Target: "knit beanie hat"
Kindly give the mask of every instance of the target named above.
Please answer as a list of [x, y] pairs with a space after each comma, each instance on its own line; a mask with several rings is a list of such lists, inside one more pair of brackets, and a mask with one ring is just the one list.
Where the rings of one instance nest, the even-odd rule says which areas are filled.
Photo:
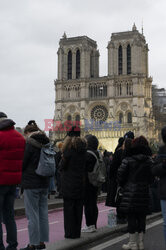
[[131, 131], [129, 131], [124, 135], [124, 139], [131, 138], [129, 139], [134, 139], [134, 133]]
[[0, 112], [0, 118], [7, 118], [7, 116], [4, 112]]
[[7, 118], [7, 116], [4, 112], [0, 112], [0, 121], [2, 121]]

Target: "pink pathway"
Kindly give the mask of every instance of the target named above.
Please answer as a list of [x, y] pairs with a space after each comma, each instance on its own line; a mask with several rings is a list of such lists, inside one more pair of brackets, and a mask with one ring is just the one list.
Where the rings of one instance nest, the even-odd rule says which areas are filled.
[[[64, 238], [63, 216], [63, 210], [61, 209], [57, 210], [53, 210], [49, 212], [49, 229], [50, 243], [59, 240], [63, 240]], [[19, 244], [18, 248], [23, 247], [28, 243], [28, 236], [27, 223], [27, 219], [24, 217], [20, 218], [16, 218], [17, 228], [18, 236], [18, 240]], [[98, 223], [97, 222], [98, 228], [101, 227], [108, 225], [107, 220], [108, 211], [110, 210], [110, 208], [105, 206], [104, 203], [99, 203], [98, 206], [99, 210]], [[6, 233], [4, 228], [4, 244], [6, 239]], [[83, 219], [82, 226], [86, 225], [85, 224], [85, 219], [83, 215]]]

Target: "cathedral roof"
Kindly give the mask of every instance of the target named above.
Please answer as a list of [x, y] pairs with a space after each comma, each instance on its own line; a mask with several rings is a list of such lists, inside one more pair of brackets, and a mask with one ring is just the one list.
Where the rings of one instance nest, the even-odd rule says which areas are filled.
[[121, 32], [112, 33], [111, 39], [112, 41], [124, 39], [132, 39], [136, 37], [140, 38], [139, 39], [144, 41], [145, 43], [145, 39], [144, 35], [139, 32], [136, 27], [135, 22], [134, 24], [131, 31], [127, 31]]
[[95, 41], [87, 36], [83, 36], [71, 37], [67, 37], [66, 33], [65, 32], [63, 36], [60, 40], [60, 43], [64, 45], [72, 44], [81, 43], [88, 42], [86, 43], [92, 44], [90, 45], [96, 47], [97, 45], [96, 41]]

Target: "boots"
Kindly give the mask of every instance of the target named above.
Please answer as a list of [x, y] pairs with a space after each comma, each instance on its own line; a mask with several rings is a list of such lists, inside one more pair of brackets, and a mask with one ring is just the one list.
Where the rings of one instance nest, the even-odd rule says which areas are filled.
[[143, 243], [144, 239], [144, 233], [142, 232], [138, 234], [138, 242], [139, 250], [144, 250], [144, 241]]
[[139, 249], [137, 243], [137, 234], [135, 233], [133, 234], [129, 234], [129, 240], [128, 244], [124, 244], [122, 247], [122, 249], [131, 250], [138, 250]]

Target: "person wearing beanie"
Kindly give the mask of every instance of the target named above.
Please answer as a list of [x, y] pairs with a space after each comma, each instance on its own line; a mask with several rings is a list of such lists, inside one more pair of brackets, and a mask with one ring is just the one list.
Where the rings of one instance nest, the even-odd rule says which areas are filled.
[[159, 147], [159, 150], [156, 158], [154, 164], [152, 171], [153, 175], [158, 177], [160, 178], [159, 183], [160, 189], [159, 187], [160, 193], [160, 200], [162, 213], [164, 222], [163, 225], [165, 242], [166, 245], [166, 126], [162, 128], [161, 133], [162, 138], [163, 142], [163, 145]]
[[[22, 168], [22, 164], [24, 153], [25, 144], [25, 140], [23, 136], [18, 132], [14, 129], [15, 122], [12, 120], [7, 118], [7, 116], [4, 112], [0, 112], [0, 218], [3, 218], [3, 223], [5, 224], [7, 233], [7, 237], [6, 237], [8, 245], [6, 249], [10, 250], [16, 250], [18, 245], [17, 238], [17, 230], [15, 221], [14, 216], [14, 204], [16, 189], [16, 185], [21, 184]], [[3, 242], [3, 238], [2, 225], [0, 222], [0, 243], [1, 249], [5, 249], [4, 243]]]
[[80, 238], [81, 234], [81, 227], [83, 211], [83, 201], [85, 186], [85, 172], [86, 150], [86, 141], [78, 136], [74, 136], [73, 130], [65, 139], [62, 148], [62, 158], [59, 165], [59, 170], [61, 174], [61, 180], [63, 201], [64, 210], [63, 208], [64, 216], [64, 224], [65, 238], [75, 239], [76, 238]]

